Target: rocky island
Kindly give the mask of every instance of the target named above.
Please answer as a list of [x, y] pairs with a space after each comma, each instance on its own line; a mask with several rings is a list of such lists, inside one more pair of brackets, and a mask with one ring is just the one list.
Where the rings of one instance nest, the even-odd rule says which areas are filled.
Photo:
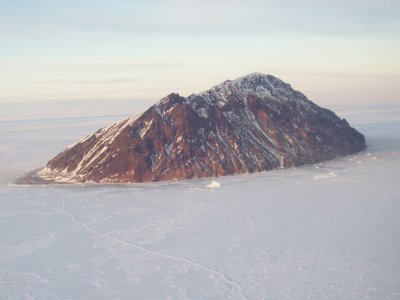
[[175, 94], [170, 94], [138, 116], [129, 118], [102, 129], [72, 145], [49, 161], [46, 167], [36, 173], [37, 178], [52, 182], [68, 183], [81, 182], [118, 183], [141, 182], [152, 182], [257, 172], [314, 163], [362, 151], [366, 148], [364, 136], [330, 110], [322, 108], [310, 101], [301, 93], [292, 89], [290, 85], [273, 76], [258, 73], [254, 73], [234, 80], [227, 80], [206, 91], [186, 97]]

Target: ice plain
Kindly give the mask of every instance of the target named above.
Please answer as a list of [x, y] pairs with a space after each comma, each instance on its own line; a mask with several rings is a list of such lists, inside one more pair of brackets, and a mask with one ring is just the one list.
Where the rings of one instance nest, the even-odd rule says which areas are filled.
[[116, 185], [12, 185], [11, 181], [26, 171], [43, 166], [48, 159], [81, 137], [122, 118], [114, 115], [45, 119], [0, 120], [0, 299], [400, 299], [400, 105], [374, 106], [346, 106], [333, 108], [366, 136], [368, 148], [365, 152], [314, 165], [255, 174], [152, 184]]

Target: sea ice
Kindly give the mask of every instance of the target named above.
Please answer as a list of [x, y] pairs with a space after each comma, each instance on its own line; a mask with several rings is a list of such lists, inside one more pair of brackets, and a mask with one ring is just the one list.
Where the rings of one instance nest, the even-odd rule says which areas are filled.
[[400, 299], [400, 191], [399, 184], [400, 118], [387, 120], [382, 113], [358, 114], [356, 107], [347, 116], [345, 110], [340, 114], [367, 136], [368, 152], [313, 165], [248, 175], [217, 177], [222, 189], [207, 188], [218, 185], [207, 178], [154, 184], [108, 185], [32, 185], [20, 186], [9, 184], [13, 178], [30, 169], [42, 167], [48, 159], [69, 144], [114, 120], [103, 118], [78, 121], [74, 119], [0, 122], [0, 298], [5, 299], [299, 299]]

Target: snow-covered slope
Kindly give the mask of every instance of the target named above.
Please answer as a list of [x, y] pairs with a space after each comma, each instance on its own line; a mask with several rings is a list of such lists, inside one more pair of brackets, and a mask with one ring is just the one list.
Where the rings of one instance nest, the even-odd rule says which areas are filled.
[[[290, 85], [271, 75], [267, 75], [260, 73], [254, 73], [232, 80], [227, 80], [217, 85], [206, 91], [197, 94], [204, 99], [210, 104], [217, 104], [221, 105], [221, 100], [224, 104], [229, 101], [233, 94], [245, 101], [246, 97], [250, 95], [254, 95], [263, 98], [267, 98], [285, 102], [295, 99], [300, 103], [307, 106], [308, 99], [302, 94], [292, 89]], [[197, 95], [193, 95], [188, 98], [193, 99]]]
[[339, 118], [332, 112], [315, 105], [302, 94], [292, 89], [290, 85], [270, 75], [254, 73], [232, 81], [228, 80], [208, 90], [185, 98], [175, 94], [168, 95], [139, 116], [130, 118], [103, 129], [71, 146], [47, 163], [47, 167], [39, 172], [39, 176], [45, 179], [58, 182], [134, 182], [171, 180], [255, 172], [279, 168], [291, 167], [330, 159], [364, 150], [365, 142], [363, 135], [350, 127], [346, 120]]

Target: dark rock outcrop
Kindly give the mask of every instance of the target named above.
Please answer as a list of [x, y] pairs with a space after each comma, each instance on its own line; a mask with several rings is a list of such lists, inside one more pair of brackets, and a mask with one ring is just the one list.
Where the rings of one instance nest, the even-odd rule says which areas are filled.
[[255, 172], [297, 166], [331, 159], [364, 150], [365, 146], [364, 136], [350, 126], [345, 119], [340, 119], [336, 114], [313, 103], [302, 94], [294, 90], [287, 84], [273, 76], [255, 73], [232, 81], [228, 80], [204, 92], [184, 98], [176, 94], [171, 94], [164, 98], [137, 117], [132, 117], [100, 130], [71, 146], [48, 162], [47, 166], [37, 174], [44, 179], [59, 182], [149, 182]]

